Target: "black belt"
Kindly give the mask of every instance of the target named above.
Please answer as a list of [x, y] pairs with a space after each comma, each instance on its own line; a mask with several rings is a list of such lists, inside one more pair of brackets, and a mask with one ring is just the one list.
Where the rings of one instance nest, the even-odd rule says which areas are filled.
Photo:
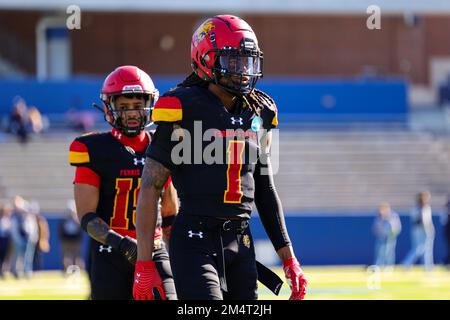
[[[221, 290], [228, 292], [225, 273], [225, 260], [223, 252], [224, 250], [223, 245], [222, 232], [234, 231], [243, 234], [249, 225], [248, 219], [228, 219], [209, 217], [197, 217], [204, 225], [208, 229], [216, 229], [218, 231], [218, 241], [215, 241], [218, 261], [218, 270]], [[282, 287], [283, 281], [278, 275], [258, 261], [256, 261], [258, 280], [276, 295], [278, 295]]]
[[222, 232], [227, 232], [232, 231], [243, 234], [248, 226], [249, 225], [248, 220], [243, 220], [239, 219], [235, 220], [227, 219], [210, 218], [206, 220], [206, 227], [209, 229], [213, 229], [217, 230], [218, 239], [215, 240], [217, 254], [218, 264], [218, 271], [221, 290], [228, 292], [227, 285], [225, 269], [225, 262]]

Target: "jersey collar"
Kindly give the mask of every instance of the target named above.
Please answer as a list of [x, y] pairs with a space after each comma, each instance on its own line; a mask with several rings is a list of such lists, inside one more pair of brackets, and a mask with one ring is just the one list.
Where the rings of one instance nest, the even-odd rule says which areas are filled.
[[139, 153], [144, 152], [147, 147], [149, 143], [149, 136], [145, 130], [142, 130], [137, 136], [133, 137], [129, 137], [125, 135], [118, 130], [114, 128], [113, 128], [111, 132], [112, 136], [122, 144], [131, 147], [135, 152]]

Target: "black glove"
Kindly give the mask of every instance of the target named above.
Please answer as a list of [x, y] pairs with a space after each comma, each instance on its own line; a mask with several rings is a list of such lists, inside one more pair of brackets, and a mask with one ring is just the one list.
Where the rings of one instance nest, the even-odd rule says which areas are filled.
[[110, 231], [106, 239], [106, 243], [105, 244], [109, 245], [123, 255], [131, 264], [135, 265], [137, 258], [137, 241], [129, 236], [122, 237], [122, 236], [112, 231]]
[[118, 249], [121, 254], [124, 255], [129, 262], [134, 265], [136, 264], [137, 256], [137, 241], [129, 236], [126, 236], [120, 241]]

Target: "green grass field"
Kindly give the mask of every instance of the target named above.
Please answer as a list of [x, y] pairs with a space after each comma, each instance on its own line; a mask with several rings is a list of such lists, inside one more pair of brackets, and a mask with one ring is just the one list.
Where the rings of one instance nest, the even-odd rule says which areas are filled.
[[[337, 267], [333, 266], [327, 267], [311, 267], [307, 266], [303, 268], [309, 280], [308, 293], [305, 299], [318, 300], [346, 300], [359, 299], [366, 300], [381, 299], [385, 300], [420, 299], [450, 299], [450, 271], [441, 267], [427, 273], [420, 266], [407, 271], [400, 269], [390, 272], [375, 273], [367, 270], [363, 267]], [[0, 281], [0, 300], [68, 300], [72, 299], [79, 300], [87, 299], [89, 292], [89, 283], [85, 273], [75, 274], [66, 277], [60, 272], [48, 271], [34, 274], [32, 278], [17, 280], [9, 275]], [[285, 283], [279, 296], [275, 296], [261, 285], [260, 290], [260, 299], [264, 300], [271, 299], [287, 299], [289, 295], [289, 289]], [[282, 270], [278, 268], [277, 273], [282, 276]]]

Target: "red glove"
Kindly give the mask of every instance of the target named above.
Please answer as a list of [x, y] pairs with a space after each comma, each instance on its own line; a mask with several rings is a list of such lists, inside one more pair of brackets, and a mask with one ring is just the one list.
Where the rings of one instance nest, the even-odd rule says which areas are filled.
[[161, 279], [159, 274], [156, 268], [154, 261], [136, 261], [133, 288], [133, 296], [135, 300], [155, 300], [155, 293], [159, 293], [160, 300], [165, 300], [166, 298]]
[[289, 300], [302, 300], [306, 293], [307, 281], [304, 275], [299, 263], [295, 257], [291, 257], [283, 261], [283, 269], [285, 273], [285, 276], [290, 287], [292, 291], [292, 293]]

